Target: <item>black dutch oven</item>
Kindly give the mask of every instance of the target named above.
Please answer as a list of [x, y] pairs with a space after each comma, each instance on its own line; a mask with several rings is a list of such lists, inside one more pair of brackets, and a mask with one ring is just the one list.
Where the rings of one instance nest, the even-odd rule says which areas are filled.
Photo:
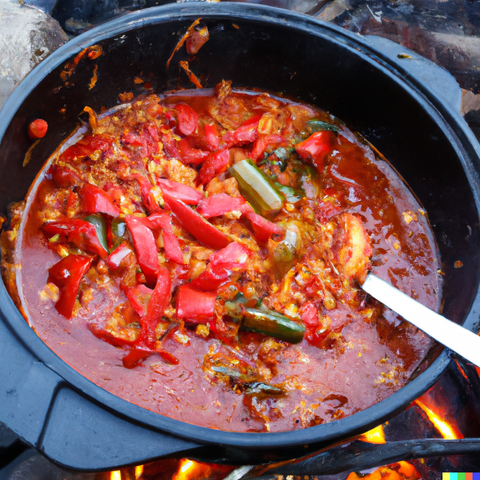
[[[164, 65], [185, 29], [199, 16], [209, 29], [210, 39], [189, 66], [202, 79], [206, 87], [213, 87], [223, 79], [233, 80], [235, 87], [253, 87], [273, 92], [281, 92], [330, 111], [368, 139], [391, 161], [425, 206], [436, 235], [444, 273], [444, 315], [472, 330], [477, 330], [479, 314], [480, 238], [479, 215], [479, 145], [456, 109], [440, 94], [434, 93], [419, 77], [408, 72], [422, 60], [403, 59], [383, 53], [366, 39], [308, 17], [281, 10], [238, 3], [170, 5], [129, 14], [75, 38], [42, 62], [14, 91], [0, 114], [0, 211], [5, 212], [8, 204], [22, 198], [48, 155], [72, 131], [85, 104], [96, 110], [118, 104], [118, 94], [133, 89], [134, 79], [140, 72], [152, 72], [151, 82], [155, 91], [192, 87], [177, 61], [186, 58], [184, 49], [177, 53], [169, 70]], [[93, 384], [56, 356], [33, 332], [15, 307], [2, 283], [0, 287], [0, 421], [56, 462], [80, 470], [107, 469], [167, 456], [185, 456], [216, 462], [249, 463], [297, 457], [365, 431], [395, 415], [435, 383], [450, 361], [447, 351], [426, 362], [415, 377], [398, 392], [370, 408], [340, 420], [302, 430], [279, 433], [237, 433], [204, 428], [167, 418], [122, 400]], [[47, 135], [36, 147], [26, 168], [21, 166], [30, 143], [25, 127], [35, 118], [44, 118], [50, 126]], [[104, 54], [94, 61], [81, 61], [65, 85], [59, 76], [65, 65], [87, 46], [101, 44]], [[89, 88], [94, 65], [98, 65], [96, 86]], [[448, 90], [441, 74], [436, 84]], [[453, 268], [456, 261], [464, 263], [462, 268]]]

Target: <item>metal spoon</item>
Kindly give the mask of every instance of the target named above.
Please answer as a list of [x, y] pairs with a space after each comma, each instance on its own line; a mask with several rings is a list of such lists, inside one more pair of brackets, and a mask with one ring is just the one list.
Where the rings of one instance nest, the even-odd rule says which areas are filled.
[[442, 344], [463, 357], [480, 368], [480, 337], [463, 327], [436, 313], [371, 273], [370, 272], [362, 286], [363, 290], [411, 323]]

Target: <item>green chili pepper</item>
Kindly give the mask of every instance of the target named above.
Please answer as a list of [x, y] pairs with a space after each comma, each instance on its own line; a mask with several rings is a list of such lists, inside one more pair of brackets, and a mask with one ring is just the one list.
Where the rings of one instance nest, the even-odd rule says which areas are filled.
[[238, 378], [243, 380], [247, 379], [247, 377], [241, 373], [233, 369], [227, 367], [221, 366], [213, 366], [209, 368], [214, 372], [219, 373], [230, 376], [231, 377]]
[[252, 395], [278, 395], [284, 393], [282, 389], [262, 382], [256, 382], [248, 385], [247, 390], [246, 388], [246, 393]]
[[257, 373], [242, 373], [229, 367], [223, 366], [211, 366], [210, 369], [214, 374], [218, 374], [225, 375], [229, 377], [231, 382], [240, 386], [242, 385], [249, 384], [256, 381], [258, 377]]
[[234, 319], [241, 319], [242, 317], [241, 302], [231, 301], [227, 302], [225, 302], [225, 310], [227, 315]]
[[112, 251], [116, 249], [123, 241], [125, 236], [126, 230], [126, 222], [122, 219], [117, 217], [112, 220], [111, 224], [110, 229], [112, 236], [113, 243], [112, 247]]
[[273, 253], [273, 258], [275, 265], [276, 271], [280, 278], [281, 278], [294, 266], [295, 262], [295, 258], [297, 247], [297, 236], [295, 232], [287, 229], [285, 237], [283, 241], [278, 244]]
[[95, 228], [98, 239], [103, 248], [108, 252], [109, 251], [107, 241], [106, 224], [104, 219], [101, 214], [92, 214], [84, 218], [84, 222], [85, 221], [93, 225]]
[[243, 318], [242, 309], [241, 305], [248, 305], [258, 307], [261, 305], [261, 300], [257, 297], [253, 297], [249, 299], [242, 294], [243, 293], [238, 293], [233, 301], [229, 301], [225, 302], [225, 306], [226, 314], [234, 319], [239, 320]]
[[291, 343], [298, 343], [302, 341], [304, 335], [305, 329], [304, 325], [291, 320], [285, 316], [273, 311], [248, 308], [243, 308], [244, 317], [243, 326], [245, 329], [270, 336]]
[[335, 125], [319, 120], [315, 119], [313, 119], [306, 122], [309, 130], [312, 134], [313, 133], [320, 131], [332, 131], [336, 133], [340, 132], [339, 131], [339, 127]]
[[286, 198], [289, 203], [295, 203], [302, 199], [301, 198], [305, 196], [303, 190], [299, 189], [295, 189], [291, 187], [285, 186], [277, 182], [274, 182], [275, 187], [281, 192], [285, 195]]
[[215, 373], [219, 373], [230, 377], [230, 381], [246, 391], [244, 392], [250, 395], [260, 396], [279, 395], [285, 393], [282, 389], [262, 382], [252, 381], [252, 375], [244, 374], [237, 371], [231, 368], [223, 366], [211, 366], [210, 370]]
[[277, 189], [269, 178], [250, 160], [246, 159], [234, 164], [229, 170], [231, 174], [235, 177], [239, 185], [239, 189], [246, 199], [259, 214], [263, 215], [275, 212], [281, 209], [285, 201], [285, 197]]

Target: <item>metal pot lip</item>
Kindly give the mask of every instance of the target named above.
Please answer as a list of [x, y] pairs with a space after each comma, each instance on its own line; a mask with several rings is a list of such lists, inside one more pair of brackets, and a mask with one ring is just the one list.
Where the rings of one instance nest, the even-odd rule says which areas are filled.
[[[466, 160], [467, 156], [479, 158], [480, 146], [461, 116], [447, 103], [430, 92], [427, 86], [417, 79], [411, 77], [403, 78], [402, 67], [388, 59], [361, 37], [337, 27], [303, 15], [272, 7], [238, 3], [211, 4], [200, 2], [161, 6], [127, 14], [95, 28], [68, 42], [40, 64], [24, 79], [7, 100], [0, 114], [0, 141], [21, 103], [45, 77], [61, 64], [85, 48], [115, 35], [156, 23], [179, 22], [198, 18], [252, 21], [258, 23], [266, 23], [319, 36], [325, 36], [351, 50], [378, 69], [382, 70], [391, 80], [401, 84], [443, 128], [457, 152], [468, 178], [479, 210], [479, 165]], [[67, 364], [51, 350], [31, 329], [15, 307], [2, 282], [0, 289], [1, 316], [30, 352], [72, 386], [121, 415], [137, 423], [186, 439], [206, 444], [217, 444], [248, 449], [262, 449], [287, 447], [331, 441], [341, 436], [359, 434], [402, 409], [433, 384], [449, 364], [450, 358], [445, 350], [425, 372], [388, 398], [369, 408], [334, 422], [299, 430], [274, 433], [248, 433], [221, 431], [189, 424], [163, 416], [128, 402], [102, 389]], [[472, 330], [478, 321], [480, 294], [477, 288], [476, 298], [464, 325]]]

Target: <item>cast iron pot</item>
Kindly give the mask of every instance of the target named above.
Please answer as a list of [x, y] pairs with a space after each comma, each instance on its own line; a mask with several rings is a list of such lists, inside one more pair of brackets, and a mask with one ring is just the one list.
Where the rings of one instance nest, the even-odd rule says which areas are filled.
[[[118, 104], [118, 94], [136, 88], [133, 80], [140, 72], [153, 74], [151, 81], [155, 91], [193, 87], [177, 62], [187, 57], [184, 49], [177, 53], [169, 70], [164, 66], [180, 37], [194, 20], [200, 17], [210, 30], [210, 39], [189, 66], [208, 88], [227, 78], [237, 87], [253, 87], [273, 92], [281, 92], [330, 111], [373, 143], [394, 165], [425, 206], [437, 238], [444, 274], [444, 315], [476, 331], [479, 313], [480, 232], [479, 221], [479, 145], [457, 111], [443, 96], [432, 92], [421, 79], [409, 73], [407, 61], [393, 60], [361, 37], [301, 15], [266, 7], [225, 3], [219, 4], [179, 4], [150, 9], [124, 16], [84, 34], [66, 44], [37, 67], [14, 91], [0, 114], [0, 211], [5, 211], [9, 203], [21, 199], [49, 154], [72, 131], [85, 104], [96, 110]], [[0, 421], [59, 464], [82, 470], [106, 469], [173, 455], [219, 461], [251, 463], [299, 456], [363, 432], [397, 414], [435, 382], [451, 360], [445, 350], [433, 361], [426, 362], [416, 377], [394, 395], [364, 411], [324, 425], [282, 433], [236, 433], [203, 428], [167, 418], [127, 402], [96, 386], [60, 359], [35, 335], [16, 308], [1, 284], [0, 295]], [[48, 134], [38, 144], [26, 168], [21, 167], [30, 143], [25, 127], [35, 118], [44, 118], [49, 124]], [[65, 84], [59, 76], [64, 68], [85, 46], [101, 44], [104, 54], [94, 61], [82, 60]], [[94, 65], [98, 65], [96, 85], [90, 89]], [[456, 261], [464, 263], [462, 268], [453, 268]]]

